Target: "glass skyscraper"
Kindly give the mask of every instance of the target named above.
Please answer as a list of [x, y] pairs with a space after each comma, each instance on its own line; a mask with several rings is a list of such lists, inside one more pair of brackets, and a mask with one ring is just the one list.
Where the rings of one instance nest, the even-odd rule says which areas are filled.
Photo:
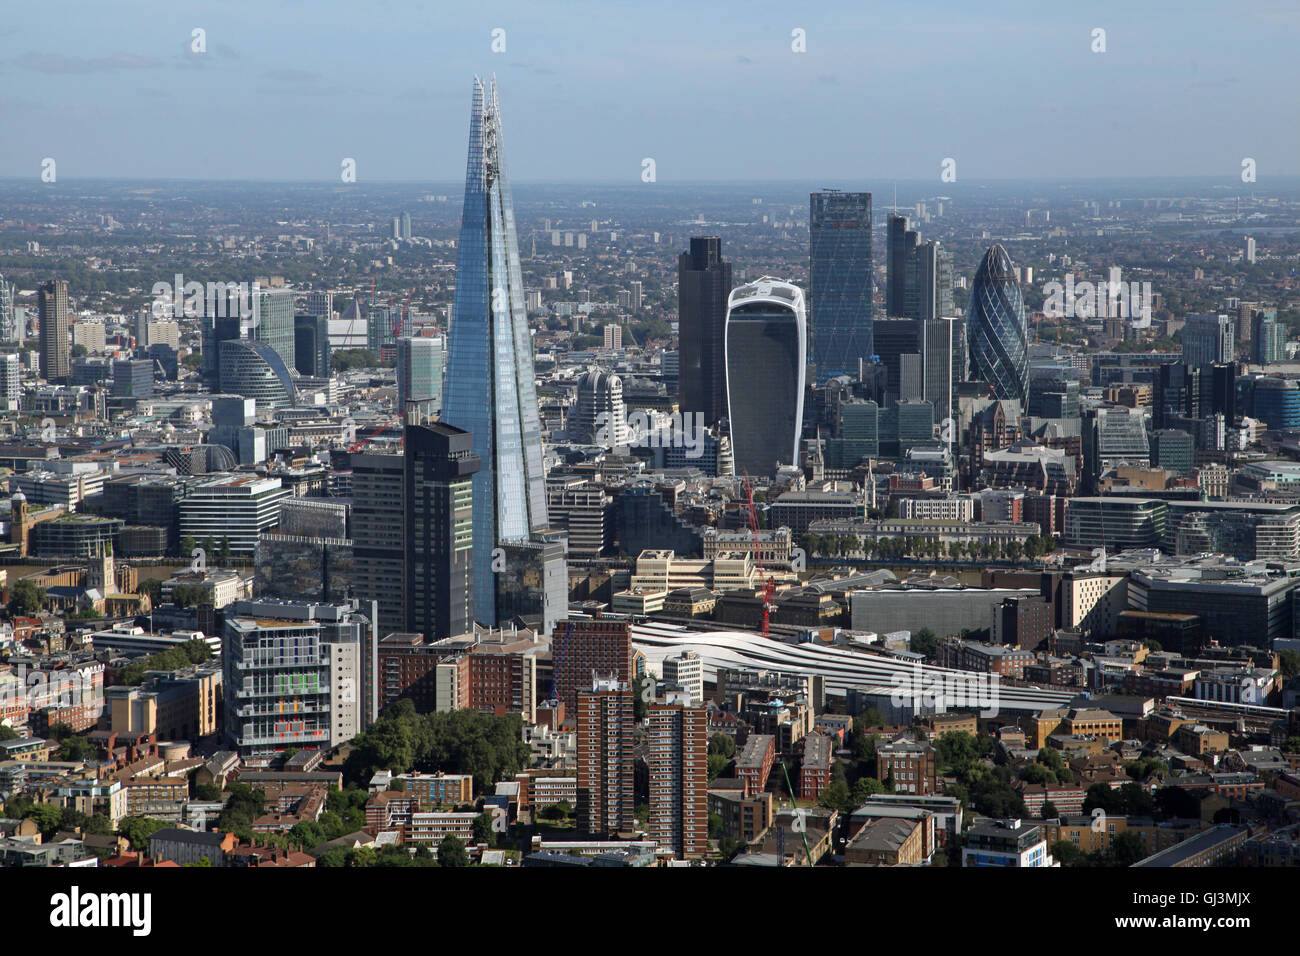
[[[480, 623], [494, 626], [499, 618], [495, 571], [512, 572], [506, 546], [531, 543], [548, 529], [540, 421], [512, 199], [507, 176], [495, 79], [487, 89], [479, 78], [474, 79], [464, 206], [460, 239], [454, 319], [451, 325], [442, 420], [470, 432], [483, 467], [473, 477], [473, 543], [475, 615]], [[551, 562], [563, 567], [563, 548], [542, 547], [510, 553], [534, 555], [543, 566], [537, 580], [550, 581], [556, 577]], [[565, 613], [562, 594], [557, 608], [554, 590], [547, 590], [539, 623], [546, 631]]]
[[732, 288], [732, 265], [722, 258], [720, 237], [691, 237], [689, 250], [678, 257], [679, 342], [678, 393], [681, 412], [703, 414], [705, 426], [714, 426], [726, 413], [727, 392], [724, 352], [724, 335], [728, 296]]
[[797, 464], [803, 413], [806, 366], [806, 323], [803, 292], [797, 286], [768, 276], [732, 291], [728, 304], [725, 348], [728, 373], [728, 400], [731, 435], [736, 473], [758, 477], [774, 475], [779, 464]]
[[257, 289], [257, 321], [250, 331], [249, 337], [255, 341], [264, 342], [272, 347], [281, 357], [285, 366], [289, 368], [296, 368], [296, 353], [294, 299], [292, 291], [288, 289]]
[[859, 360], [869, 362], [873, 354], [872, 261], [871, 194], [825, 190], [810, 195], [810, 277], [812, 341], [812, 354], [818, 384], [838, 375], [858, 376]]
[[1028, 392], [1028, 360], [1027, 323], [1021, 292], [1012, 262], [1001, 244], [994, 244], [985, 254], [976, 272], [972, 285], [966, 319], [970, 373], [973, 379], [987, 383], [998, 400], [1015, 399], [1025, 402]]
[[445, 355], [445, 341], [442, 335], [403, 337], [397, 339], [397, 363], [398, 409], [404, 414], [411, 410], [407, 407], [413, 403], [421, 417], [427, 417], [439, 414], [441, 410], [443, 386], [443, 370]]

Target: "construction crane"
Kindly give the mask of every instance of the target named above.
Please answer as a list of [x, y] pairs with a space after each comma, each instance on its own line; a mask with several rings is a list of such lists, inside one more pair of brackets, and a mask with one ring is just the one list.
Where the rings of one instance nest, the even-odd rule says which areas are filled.
[[[384, 431], [393, 425], [403, 420], [403, 415], [399, 414], [383, 422], [372, 431], [367, 437], [357, 440], [346, 449], [350, 453], [354, 453], [371, 443]], [[404, 432], [403, 436], [399, 443], [399, 447], [404, 441]]]
[[[794, 819], [801, 825], [797, 828], [801, 835], [809, 867], [814, 866], [806, 832], [806, 815], [799, 808], [797, 798], [789, 776], [785, 761], [780, 761], [787, 789], [790, 795], [794, 811]], [[779, 848], [780, 860], [784, 860], [784, 829], [778, 827]]]
[[765, 639], [769, 637], [770, 625], [770, 614], [774, 607], [775, 583], [773, 578], [767, 574], [762, 557], [756, 513], [753, 499], [751, 478], [745, 472], [746, 500], [748, 519], [751, 532], [755, 563], [759, 569], [762, 586], [761, 633]]

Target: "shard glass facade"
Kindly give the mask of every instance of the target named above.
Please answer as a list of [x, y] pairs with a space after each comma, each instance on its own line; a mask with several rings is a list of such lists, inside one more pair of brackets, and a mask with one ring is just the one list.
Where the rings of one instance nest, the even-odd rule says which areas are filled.
[[[482, 466], [473, 479], [473, 543], [475, 616], [482, 625], [498, 623], [494, 565], [504, 560], [504, 544], [528, 542], [548, 527], [540, 421], [535, 384], [532, 345], [527, 322], [513, 205], [507, 178], [495, 80], [487, 88], [477, 77], [474, 84], [463, 217], [460, 238], [456, 295], [450, 332], [442, 420], [470, 432]], [[559, 607], [543, 615], [548, 621], [564, 611]]]
[[973, 379], [987, 383], [997, 399], [1027, 400], [1028, 386], [1027, 325], [1022, 296], [1011, 260], [1000, 244], [994, 244], [986, 253], [974, 277], [967, 310], [966, 327], [970, 373]]

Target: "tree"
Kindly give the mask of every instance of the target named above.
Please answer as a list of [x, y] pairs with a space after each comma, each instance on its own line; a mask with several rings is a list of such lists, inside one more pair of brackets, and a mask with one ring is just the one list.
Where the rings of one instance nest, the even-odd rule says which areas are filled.
[[721, 755], [729, 759], [735, 755], [736, 747], [734, 739], [729, 735], [721, 733], [715, 733], [710, 736], [708, 746], [708, 753]]
[[1287, 649], [1279, 651], [1280, 667], [1283, 677], [1288, 680], [1300, 674], [1300, 651]]
[[708, 825], [709, 837], [712, 839], [719, 839], [723, 836], [724, 822], [720, 814], [713, 813], [708, 814]]
[[55, 834], [61, 826], [62, 820], [62, 808], [54, 804], [38, 803], [30, 807], [25, 816], [35, 822], [40, 829], [43, 839], [47, 839]]
[[23, 579], [16, 582], [10, 589], [10, 595], [7, 607], [11, 617], [32, 615], [44, 607], [46, 600], [46, 590], [36, 585], [31, 581]]
[[938, 639], [936, 634], [930, 628], [922, 628], [910, 637], [909, 648], [912, 652], [923, 654], [928, 658], [934, 656], [937, 649]]
[[439, 845], [437, 855], [439, 866], [446, 867], [465, 867], [469, 865], [468, 855], [464, 843], [453, 835], [447, 835]]
[[1115, 836], [1111, 844], [1111, 852], [1115, 865], [1119, 866], [1128, 867], [1141, 860], [1148, 855], [1141, 839], [1137, 833], [1126, 831]]
[[490, 847], [496, 847], [496, 833], [493, 826], [494, 820], [493, 814], [489, 810], [485, 809], [474, 821], [473, 830], [474, 840], [478, 843], [482, 843]]
[[170, 825], [165, 821], [139, 816], [131, 816], [122, 818], [118, 826], [118, 834], [127, 839], [134, 850], [143, 852], [148, 849], [149, 839], [153, 833]]
[[142, 579], [137, 586], [138, 592], [149, 597], [151, 606], [156, 606], [162, 602], [162, 583], [161, 579], [155, 578]]
[[1060, 814], [1053, 802], [1049, 800], [1045, 800], [1041, 810], [1040, 817], [1045, 820], [1058, 818]]
[[1086, 856], [1080, 848], [1068, 840], [1060, 840], [1052, 844], [1050, 849], [1054, 858], [1061, 863], [1061, 867], [1069, 867], [1085, 865]]

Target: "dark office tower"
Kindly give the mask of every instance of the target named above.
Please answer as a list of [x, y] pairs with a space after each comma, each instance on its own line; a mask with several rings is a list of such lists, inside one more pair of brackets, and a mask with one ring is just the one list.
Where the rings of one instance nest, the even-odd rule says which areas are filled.
[[[474, 477], [474, 595], [478, 622], [493, 626], [498, 620], [496, 568], [507, 543], [530, 544], [549, 528], [540, 424], [530, 331], [528, 327], [512, 200], [504, 154], [496, 81], [486, 90], [481, 80], [474, 78], [464, 206], [460, 238], [454, 317], [451, 327], [442, 420], [470, 432], [482, 466]], [[536, 586], [564, 578], [562, 556], [555, 565], [555, 548], [535, 549], [540, 565]], [[542, 626], [546, 628], [567, 611], [564, 602], [552, 607], [554, 591], [546, 590]]]
[[721, 240], [717, 237], [691, 237], [689, 251], [680, 254], [678, 261], [679, 351], [678, 394], [680, 411], [703, 414], [705, 425], [710, 427], [726, 416], [726, 369], [724, 357], [724, 337], [728, 294], [732, 288], [732, 265], [721, 258]]
[[1200, 417], [1200, 371], [1181, 362], [1161, 364], [1154, 377], [1152, 420], [1154, 429], [1172, 428], [1174, 419], [1186, 418], [1195, 419]]
[[919, 355], [921, 348], [920, 328], [914, 319], [889, 317], [876, 320], [873, 324], [874, 347], [886, 374], [884, 389], [886, 398], [884, 404], [889, 405], [896, 403], [901, 393], [903, 377], [902, 372], [902, 355]]
[[1010, 257], [1000, 244], [994, 244], [986, 253], [977, 270], [972, 284], [966, 319], [966, 328], [971, 378], [989, 385], [995, 398], [1026, 401], [1028, 386], [1028, 347], [1026, 318], [1021, 292]]
[[906, 277], [903, 314], [922, 321], [928, 321], [951, 315], [953, 307], [952, 298], [952, 267], [951, 258], [941, 247], [940, 243], [933, 240], [916, 245], [909, 253], [905, 271]]
[[922, 366], [922, 399], [931, 403], [934, 408], [935, 419], [940, 422], [951, 414], [953, 390], [959, 374], [954, 364], [957, 354], [956, 343], [960, 334], [960, 321], [954, 318], [936, 318], [918, 323], [922, 334], [921, 362]]
[[1236, 380], [1240, 370], [1236, 363], [1228, 362], [1201, 369], [1200, 386], [1201, 391], [1200, 404], [1201, 417], [1206, 417], [1222, 413], [1230, 424], [1235, 418], [1237, 413], [1236, 398]]
[[67, 280], [51, 280], [41, 286], [38, 294], [39, 326], [39, 361], [41, 377], [51, 384], [67, 384], [70, 374], [69, 315], [68, 286]]
[[728, 303], [725, 350], [729, 384], [728, 405], [735, 473], [771, 478], [779, 465], [797, 465], [803, 414], [806, 367], [806, 321], [802, 290], [786, 281], [765, 277], [732, 291]]
[[904, 316], [908, 261], [912, 251], [916, 246], [919, 234], [908, 229], [908, 220], [906, 216], [891, 214], [888, 218], [888, 246], [886, 300], [886, 315], [891, 316]]
[[328, 316], [299, 314], [294, 319], [295, 354], [296, 368], [300, 374], [311, 377], [326, 378], [331, 374]]
[[405, 595], [408, 632], [425, 634], [426, 640], [437, 640], [472, 632], [474, 623], [472, 558], [473, 554], [473, 497], [472, 476], [480, 470], [481, 461], [473, 451], [472, 435], [450, 425], [438, 423], [426, 426], [406, 426], [404, 436], [406, 532], [405, 543]]
[[377, 602], [378, 632], [383, 635], [407, 630], [404, 594], [405, 478], [404, 455], [355, 454], [351, 455], [353, 501], [352, 528], [354, 564], [354, 595], [367, 606], [370, 601]]
[[871, 194], [825, 190], [810, 196], [810, 293], [812, 356], [818, 384], [838, 375], [857, 376], [860, 361], [869, 361], [875, 352], [873, 347]]
[[240, 317], [237, 311], [230, 314], [223, 305], [216, 314], [204, 316], [201, 320], [201, 374], [210, 384], [217, 385], [220, 369], [221, 346], [223, 342], [240, 339], [242, 335]]

